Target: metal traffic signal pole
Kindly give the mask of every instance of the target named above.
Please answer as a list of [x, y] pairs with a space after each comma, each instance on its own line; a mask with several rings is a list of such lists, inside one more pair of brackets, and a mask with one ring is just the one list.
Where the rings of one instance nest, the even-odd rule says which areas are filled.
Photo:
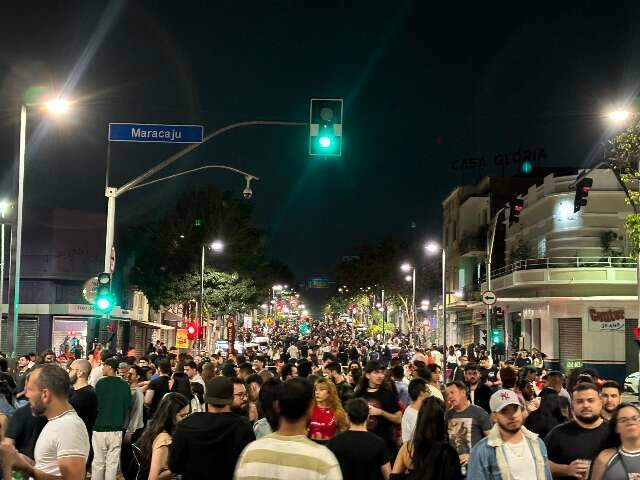
[[[487, 290], [491, 291], [492, 287], [491, 282], [492, 256], [498, 217], [505, 211], [505, 207], [502, 207], [495, 215], [493, 219], [491, 232], [489, 240], [487, 244], [487, 259], [486, 264], [487, 286]], [[491, 329], [492, 323], [491, 318], [492, 306], [487, 304], [486, 319], [487, 340], [486, 338], [487, 353], [491, 355]]]
[[144, 183], [143, 182], [208, 141], [230, 130], [243, 127], [260, 125], [287, 126], [308, 126], [308, 123], [300, 122], [266, 121], [247, 121], [227, 125], [205, 136], [201, 143], [196, 143], [189, 145], [148, 170], [142, 174], [129, 181], [119, 188], [109, 186], [109, 182], [111, 155], [111, 141], [108, 142], [107, 151], [105, 194], [108, 200], [107, 205], [107, 217], [105, 247], [104, 271], [110, 271], [111, 255], [114, 242], [116, 199], [128, 191], [208, 168], [216, 168], [229, 170], [244, 175], [248, 185], [251, 180], [260, 180], [256, 176], [228, 166], [220, 165], [208, 165]]

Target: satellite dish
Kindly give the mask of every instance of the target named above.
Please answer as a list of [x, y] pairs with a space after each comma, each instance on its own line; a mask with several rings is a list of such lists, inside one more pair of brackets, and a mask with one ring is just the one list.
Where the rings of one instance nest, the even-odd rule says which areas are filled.
[[97, 290], [99, 282], [98, 283], [98, 278], [99, 277], [95, 276], [90, 278], [84, 282], [82, 290], [82, 294], [86, 302], [90, 304], [94, 304], [96, 300]]

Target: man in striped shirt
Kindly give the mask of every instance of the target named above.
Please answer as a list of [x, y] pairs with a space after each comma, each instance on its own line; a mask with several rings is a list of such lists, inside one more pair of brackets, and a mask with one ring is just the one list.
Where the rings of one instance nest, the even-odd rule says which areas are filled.
[[329, 449], [308, 439], [306, 435], [306, 428], [312, 409], [313, 385], [304, 378], [292, 378], [283, 384], [279, 403], [281, 416], [279, 430], [249, 444], [242, 453], [237, 463], [234, 480], [260, 479], [279, 480], [343, 480], [337, 459]]

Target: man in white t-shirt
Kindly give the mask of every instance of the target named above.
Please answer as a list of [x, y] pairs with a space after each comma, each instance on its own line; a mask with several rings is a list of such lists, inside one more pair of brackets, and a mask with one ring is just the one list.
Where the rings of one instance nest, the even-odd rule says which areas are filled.
[[413, 436], [417, 422], [418, 414], [425, 399], [429, 397], [430, 393], [425, 380], [421, 378], [415, 378], [409, 383], [408, 390], [411, 401], [410, 405], [405, 410], [402, 417], [401, 427], [402, 441], [404, 443], [413, 439]]
[[517, 394], [511, 390], [502, 389], [494, 393], [490, 399], [491, 417], [496, 423], [485, 438], [479, 441], [472, 449], [468, 467], [467, 478], [475, 480], [501, 480], [518, 479], [525, 480], [552, 479], [545, 444], [537, 435], [523, 427], [524, 417], [524, 409]]
[[48, 421], [38, 438], [34, 449], [35, 465], [32, 465], [27, 457], [17, 451], [13, 445], [0, 445], [0, 461], [4, 471], [16, 470], [23, 471], [29, 476], [36, 479], [53, 478], [65, 480], [83, 480], [85, 476], [85, 467], [89, 451], [89, 439], [85, 425], [68, 401], [69, 392], [71, 387], [69, 377], [66, 371], [54, 364], [46, 364], [35, 368], [27, 377], [26, 390], [33, 413], [47, 417]]

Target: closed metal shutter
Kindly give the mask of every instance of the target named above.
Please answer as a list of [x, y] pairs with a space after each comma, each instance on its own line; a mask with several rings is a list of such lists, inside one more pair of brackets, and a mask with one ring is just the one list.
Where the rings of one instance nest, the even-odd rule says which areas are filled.
[[582, 360], [582, 318], [569, 318], [567, 319], [559, 319], [559, 353], [561, 364], [568, 360]]
[[147, 330], [143, 327], [137, 325], [133, 328], [135, 328], [135, 341], [134, 343], [136, 352], [139, 356], [143, 356], [146, 352], [145, 331]]
[[463, 346], [467, 346], [472, 343], [473, 343], [473, 325], [469, 324], [470, 325], [463, 325], [463, 332], [462, 344]]
[[[18, 321], [18, 331], [16, 351], [18, 355], [25, 354], [32, 352], [41, 353], [37, 351], [38, 329], [39, 323], [37, 317], [20, 317]], [[4, 352], [8, 351], [7, 342], [8, 336], [12, 334], [7, 329], [7, 319], [3, 318], [2, 321], [2, 338], [0, 342], [0, 348]]]
[[634, 372], [638, 371], [639, 367], [638, 348], [636, 345], [635, 340], [634, 328], [638, 326], [638, 319], [627, 319], [625, 321], [625, 349], [626, 371], [626, 376]]

